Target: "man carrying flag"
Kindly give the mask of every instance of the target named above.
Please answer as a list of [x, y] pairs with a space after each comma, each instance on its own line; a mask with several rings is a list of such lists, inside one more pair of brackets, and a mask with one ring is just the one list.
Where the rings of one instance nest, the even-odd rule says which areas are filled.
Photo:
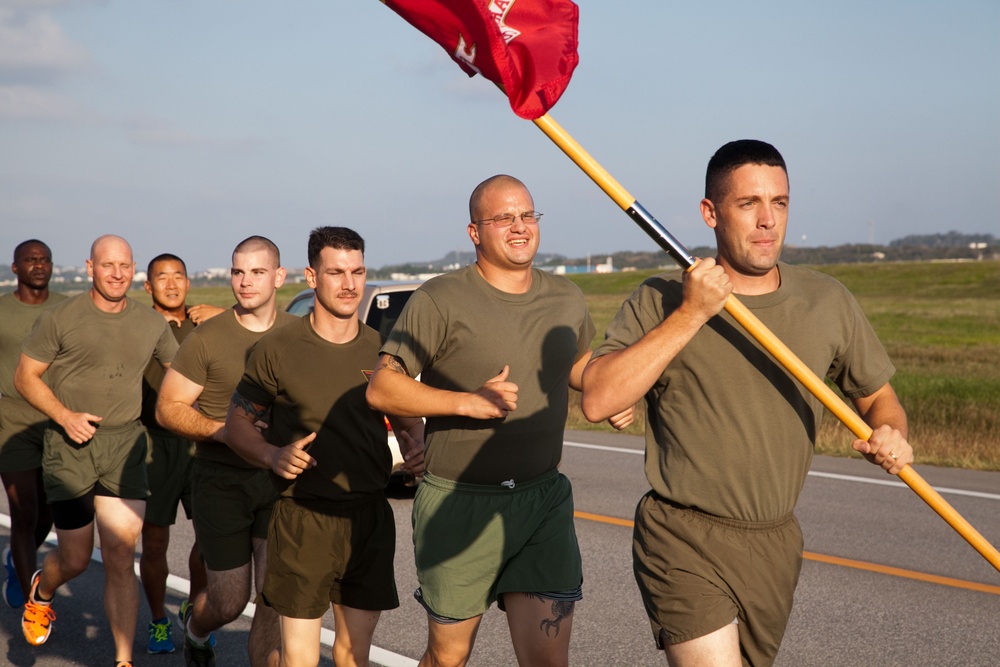
[[802, 535], [793, 511], [810, 465], [823, 405], [739, 331], [721, 309], [734, 292], [819, 375], [832, 379], [874, 431], [869, 440], [855, 439], [853, 447], [893, 476], [914, 460], [906, 436], [906, 416], [889, 381], [895, 369], [856, 301], [844, 287], [828, 276], [779, 262], [788, 217], [789, 191], [785, 162], [773, 145], [746, 139], [724, 145], [709, 161], [701, 213], [716, 236], [719, 256], [699, 261], [692, 269], [651, 277], [624, 303], [585, 372], [582, 409], [593, 422], [645, 397], [647, 406], [646, 475], [652, 488], [637, 507], [633, 543], [634, 571], [658, 647], [665, 650], [670, 665], [761, 666], [773, 663], [785, 630], [802, 561]]

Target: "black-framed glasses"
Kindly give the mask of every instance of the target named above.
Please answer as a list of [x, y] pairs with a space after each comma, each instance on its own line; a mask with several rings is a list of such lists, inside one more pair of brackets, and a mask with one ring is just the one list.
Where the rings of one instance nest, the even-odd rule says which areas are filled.
[[517, 215], [509, 213], [492, 217], [494, 218], [472, 221], [478, 224], [491, 224], [495, 227], [500, 228], [510, 227], [514, 222], [516, 218], [520, 218], [525, 224], [537, 224], [543, 214], [537, 211], [527, 211]]

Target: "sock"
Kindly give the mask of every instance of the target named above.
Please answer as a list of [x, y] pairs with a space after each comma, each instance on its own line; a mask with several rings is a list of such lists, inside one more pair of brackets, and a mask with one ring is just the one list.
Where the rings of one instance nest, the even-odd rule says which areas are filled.
[[186, 633], [189, 641], [194, 644], [201, 646], [207, 646], [211, 635], [204, 637], [199, 637], [195, 635], [189, 631]]
[[43, 598], [40, 593], [37, 586], [32, 593], [31, 597], [34, 602], [43, 606], [49, 606], [54, 598], [54, 594], [49, 598]]

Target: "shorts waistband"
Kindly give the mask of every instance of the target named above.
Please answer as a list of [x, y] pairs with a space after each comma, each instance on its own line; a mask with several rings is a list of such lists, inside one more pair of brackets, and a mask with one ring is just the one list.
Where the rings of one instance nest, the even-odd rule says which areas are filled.
[[279, 496], [276, 503], [287, 504], [320, 514], [335, 516], [345, 516], [360, 508], [378, 505], [386, 501], [385, 493], [375, 493], [368, 495], [342, 500], [303, 498], [297, 498], [290, 496]]
[[465, 493], [477, 495], [493, 495], [517, 493], [523, 491], [527, 491], [555, 480], [560, 474], [558, 469], [553, 469], [535, 478], [521, 482], [514, 479], [501, 482], [495, 485], [491, 484], [476, 484], [460, 482], [436, 476], [430, 473], [425, 473], [422, 484], [426, 484], [437, 489], [453, 493]]
[[701, 519], [714, 524], [750, 532], [764, 532], [782, 528], [796, 520], [793, 512], [773, 520], [763, 521], [750, 521], [708, 514], [696, 508], [679, 504], [658, 494], [654, 491], [650, 491], [649, 495], [657, 501], [679, 511], [692, 513]]
[[[105, 425], [99, 422], [95, 423], [96, 431], [93, 437], [96, 438], [102, 436], [110, 436], [138, 431], [144, 428], [139, 420], [134, 420], [120, 425], [112, 426]], [[59, 424], [50, 419], [47, 427], [65, 434], [65, 430]]]

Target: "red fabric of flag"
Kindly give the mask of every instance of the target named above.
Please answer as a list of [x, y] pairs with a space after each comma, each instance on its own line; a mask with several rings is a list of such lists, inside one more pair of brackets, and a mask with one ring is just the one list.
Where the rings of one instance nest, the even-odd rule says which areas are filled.
[[532, 120], [544, 115], [557, 101], [567, 86], [578, 61], [578, 7], [569, 0], [382, 0], [386, 5], [436, 42], [472, 77], [477, 73], [502, 86], [508, 96], [512, 108], [517, 115]]

